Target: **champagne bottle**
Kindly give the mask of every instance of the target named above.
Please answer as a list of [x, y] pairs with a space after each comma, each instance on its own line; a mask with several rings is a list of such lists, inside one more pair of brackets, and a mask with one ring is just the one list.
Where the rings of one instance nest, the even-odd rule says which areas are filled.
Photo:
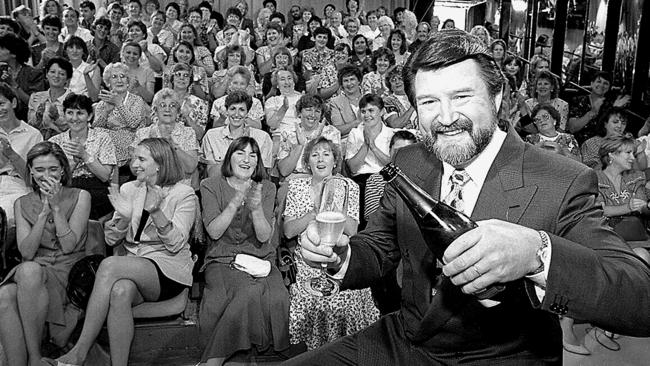
[[[393, 163], [388, 163], [380, 172], [385, 181], [393, 187], [404, 201], [415, 218], [420, 230], [429, 249], [439, 261], [443, 262], [444, 252], [453, 241], [464, 233], [479, 226], [466, 215], [450, 206], [433, 198], [425, 191], [414, 183]], [[480, 299], [490, 299], [505, 289], [505, 285], [494, 285], [475, 295]]]

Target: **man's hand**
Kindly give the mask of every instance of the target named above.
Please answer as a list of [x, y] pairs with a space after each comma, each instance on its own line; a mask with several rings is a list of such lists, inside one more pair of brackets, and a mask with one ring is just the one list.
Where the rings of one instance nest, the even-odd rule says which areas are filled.
[[328, 268], [338, 271], [349, 254], [349, 236], [342, 234], [337, 244], [334, 248], [325, 245], [321, 246], [316, 222], [312, 221], [304, 232], [300, 235], [299, 240], [301, 248], [301, 253], [305, 263], [314, 268], [321, 268], [321, 263], [327, 263]]
[[535, 230], [511, 223], [499, 220], [486, 220], [478, 223], [479, 227], [460, 236], [448, 247], [444, 254], [444, 260], [443, 273], [451, 278], [452, 283], [462, 287], [463, 293], [472, 294], [479, 292], [493, 284], [510, 282], [522, 278], [538, 269], [540, 264], [536, 254], [542, 243], [540, 234]]

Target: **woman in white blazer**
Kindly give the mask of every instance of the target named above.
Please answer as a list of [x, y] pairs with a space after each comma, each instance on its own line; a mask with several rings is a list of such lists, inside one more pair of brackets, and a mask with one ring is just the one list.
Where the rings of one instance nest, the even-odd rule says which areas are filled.
[[192, 284], [192, 272], [193, 262], [188, 241], [195, 216], [197, 199], [192, 188], [180, 182], [184, 177], [182, 168], [174, 148], [167, 140], [159, 138], [149, 138], [142, 140], [135, 149], [132, 167], [138, 180], [124, 184], [118, 191], [117, 186], [111, 186], [109, 198], [115, 209], [114, 217], [105, 225], [105, 237], [107, 244], [113, 246], [120, 244], [116, 249], [116, 255], [105, 259], [99, 267], [86, 312], [85, 322], [78, 342], [69, 352], [56, 361], [66, 364], [82, 365], [104, 322], [107, 321], [112, 365], [127, 365], [129, 350], [134, 333], [132, 307], [146, 301], [151, 302], [166, 300], [177, 295]]

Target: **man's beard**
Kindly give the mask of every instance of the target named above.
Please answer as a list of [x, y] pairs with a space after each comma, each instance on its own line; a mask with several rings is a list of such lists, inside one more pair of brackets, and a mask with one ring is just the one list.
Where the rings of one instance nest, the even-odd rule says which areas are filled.
[[[477, 127], [468, 119], [462, 116], [450, 126], [443, 126], [438, 123], [432, 125], [430, 133], [425, 133], [423, 142], [427, 150], [435, 154], [441, 160], [455, 167], [462, 166], [482, 152], [489, 143], [497, 126], [496, 117], [492, 117], [490, 122], [487, 126]], [[442, 133], [456, 130], [467, 131], [472, 139], [461, 144], [457, 143], [451, 143], [447, 141], [443, 144], [437, 136], [437, 133]]]

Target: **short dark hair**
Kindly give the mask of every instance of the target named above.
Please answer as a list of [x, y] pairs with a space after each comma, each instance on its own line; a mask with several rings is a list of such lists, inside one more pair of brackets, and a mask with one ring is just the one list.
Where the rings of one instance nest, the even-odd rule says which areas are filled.
[[490, 54], [486, 46], [477, 38], [470, 35], [463, 30], [451, 29], [443, 32], [438, 32], [422, 43], [420, 47], [410, 56], [403, 69], [403, 78], [407, 95], [411, 105], [416, 105], [415, 98], [414, 81], [416, 74], [420, 71], [432, 71], [441, 69], [470, 59], [475, 61], [480, 70], [480, 75], [485, 84], [491, 97], [498, 95], [502, 90], [505, 83], [505, 79], [499, 67]]
[[129, 0], [128, 4], [134, 3], [138, 5], [141, 10], [142, 8], [142, 3], [138, 0]]
[[0, 96], [2, 96], [6, 98], [6, 99], [10, 101], [17, 100], [17, 96], [14, 91], [8, 84], [4, 82], [0, 82]]
[[342, 163], [342, 154], [338, 145], [331, 140], [323, 136], [318, 137], [309, 141], [305, 146], [302, 157], [303, 165], [311, 174], [311, 168], [309, 165], [309, 158], [312, 152], [316, 146], [321, 145], [327, 145], [332, 152], [334, 160], [334, 166], [332, 170], [332, 175], [337, 174], [340, 170]]
[[609, 155], [611, 153], [615, 153], [620, 149], [625, 146], [630, 146], [634, 148], [635, 144], [634, 138], [626, 135], [619, 136], [615, 136], [605, 137], [601, 142], [599, 150], [599, 157], [602, 165], [602, 169], [604, 169], [610, 164]]
[[361, 34], [358, 34], [354, 36], [352, 40], [352, 48], [354, 53], [354, 45], [359, 38], [363, 38], [366, 44], [366, 54], [369, 55], [372, 53], [371, 48], [368, 44], [368, 40], [365, 36]]
[[401, 79], [403, 71], [403, 66], [399, 65], [397, 65], [392, 67], [386, 72], [385, 81], [388, 90], [392, 91], [392, 85], [390, 79], [394, 77], [392, 76], [398, 75]]
[[406, 140], [411, 142], [412, 143], [416, 143], [417, 141], [417, 137], [411, 132], [407, 130], [397, 130], [392, 136], [389, 144], [389, 148], [392, 148], [395, 143], [400, 140]]
[[171, 6], [177, 13], [179, 17], [181, 14], [180, 6], [177, 3], [173, 2], [169, 2], [165, 7], [165, 13]]
[[316, 15], [312, 15], [312, 16], [307, 23], [307, 25], [311, 24], [313, 22], [318, 22], [322, 27], [323, 23], [323, 22], [321, 18]]
[[242, 136], [232, 141], [225, 154], [221, 168], [222, 177], [230, 177], [234, 174], [230, 165], [232, 156], [236, 151], [245, 149], [246, 146], [250, 146], [252, 150], [257, 156], [257, 164], [253, 172], [251, 179], [258, 183], [266, 178], [266, 171], [263, 164], [261, 152], [258, 143], [254, 138], [247, 136]]
[[551, 83], [553, 90], [552, 88], [551, 94], [551, 98], [557, 98], [559, 91], [559, 83], [557, 79], [551, 72], [547, 71], [541, 71], [537, 76], [534, 81], [533, 93], [533, 97], [537, 98], [537, 92], [536, 87], [538, 80], [546, 80]]
[[238, 53], [240, 56], [240, 65], [244, 65], [246, 61], [246, 54], [244, 48], [239, 45], [231, 45], [226, 47], [225, 51], [223, 54], [223, 60], [222, 58], [223, 65], [227, 65], [227, 63], [228, 55], [232, 53]]
[[188, 16], [191, 13], [197, 13], [202, 16], [202, 10], [197, 6], [193, 7], [191, 7], [187, 12]]
[[196, 59], [196, 55], [195, 54], [193, 45], [186, 41], [182, 40], [180, 40], [175, 47], [171, 50], [173, 62], [178, 62], [178, 60], [176, 56], [176, 52], [180, 46], [184, 46], [188, 48], [191, 51], [192, 55], [190, 62], [190, 64], [194, 64]]
[[366, 107], [366, 106], [370, 104], [375, 106], [379, 108], [380, 110], [384, 108], [384, 104], [383, 100], [379, 95], [370, 93], [372, 94], [364, 94], [359, 101], [359, 108], [362, 109]]
[[281, 23], [285, 23], [286, 22], [286, 18], [285, 18], [284, 14], [281, 13], [276, 11], [271, 14], [269, 18], [269, 21], [275, 18], [277, 18], [281, 20]]
[[267, 33], [267, 32], [272, 29], [276, 31], [281, 35], [284, 35], [282, 27], [278, 24], [274, 23], [269, 23], [268, 25], [267, 23], [266, 29], [264, 32], [265, 37]]
[[93, 113], [93, 104], [92, 99], [85, 95], [81, 94], [70, 93], [63, 101], [63, 110], [65, 111], [68, 109], [74, 109], [85, 110], [89, 115]]
[[396, 7], [393, 12], [393, 15], [395, 19], [397, 18], [397, 14], [402, 13], [407, 9], [404, 7]]
[[173, 85], [175, 77], [175, 73], [179, 71], [185, 71], [189, 72], [190, 80], [190, 81], [193, 80], [194, 72], [193, 67], [184, 63], [175, 63], [171, 69], [171, 73], [169, 77], [170, 79], [170, 83]]
[[270, 3], [277, 9], [277, 4], [276, 0], [264, 0], [262, 4], [263, 7], [266, 7], [267, 4]]
[[32, 177], [31, 170], [34, 160], [39, 157], [52, 154], [57, 160], [61, 166], [62, 171], [61, 184], [68, 187], [72, 178], [72, 174], [70, 165], [66, 155], [62, 148], [58, 144], [48, 141], [43, 141], [34, 145], [28, 152], [26, 158], [26, 165], [28, 172], [25, 177], [25, 182], [27, 186], [31, 186], [35, 192], [39, 192], [40, 188]]
[[402, 30], [398, 29], [392, 29], [388, 38], [386, 46], [392, 50], [392, 39], [395, 35], [399, 36], [402, 41], [402, 43], [399, 50], [400, 54], [401, 55], [405, 54], [408, 49], [407, 44], [406, 36], [404, 32]]
[[111, 10], [115, 10], [121, 12], [119, 13], [124, 14], [124, 9], [119, 2], [114, 2], [110, 4], [109, 4], [107, 8], [107, 13], [110, 13]]
[[252, 97], [244, 91], [239, 90], [228, 93], [225, 99], [225, 106], [227, 110], [231, 105], [235, 104], [244, 103], [249, 112], [251, 108], [253, 103]]
[[139, 43], [134, 41], [125, 41], [122, 46], [121, 51], [124, 51], [126, 47], [133, 47], [138, 49], [141, 55], [143, 51]]
[[295, 108], [297, 113], [299, 113], [306, 108], [314, 107], [322, 111], [326, 110], [325, 109], [325, 103], [321, 97], [317, 95], [313, 94], [303, 94], [297, 102]]
[[56, 64], [57, 65], [66, 72], [67, 78], [67, 79], [71, 79], [73, 75], [73, 68], [72, 64], [66, 59], [58, 56], [50, 59], [47, 63], [45, 69], [44, 69], [46, 74], [47, 74], [52, 66]]
[[0, 36], [0, 44], [12, 54], [15, 56], [16, 60], [19, 64], [25, 64], [29, 59], [31, 55], [30, 49], [26, 41], [18, 36], [10, 33]]
[[545, 103], [538, 103], [532, 110], [530, 115], [533, 120], [538, 113], [543, 110], [547, 112], [555, 121], [555, 127], [556, 129], [559, 125], [561, 121], [561, 116], [557, 109], [552, 106], [551, 104]]
[[603, 78], [601, 79], [605, 80], [610, 83], [610, 87], [613, 82], [613, 78], [611, 73], [607, 71], [599, 71], [595, 73], [592, 79], [592, 82], [598, 79], [599, 78]]
[[226, 18], [230, 15], [234, 15], [241, 19], [243, 18], [243, 15], [241, 11], [236, 7], [231, 7], [227, 9], [226, 14]]
[[349, 76], [353, 76], [355, 77], [361, 82], [363, 77], [362, 74], [361, 70], [357, 67], [352, 65], [346, 65], [338, 71], [338, 79], [339, 85], [341, 85], [344, 78]]
[[[127, 26], [127, 30], [133, 28], [131, 27], [137, 26], [142, 32], [144, 36], [144, 39], [147, 39], [148, 34], [146, 25], [141, 21], [137, 20], [132, 20], [134, 21], [130, 21]], [[137, 0], [133, 0], [131, 2], [135, 1]]]
[[605, 126], [609, 120], [613, 115], [617, 115], [628, 125], [628, 117], [625, 108], [621, 107], [610, 107], [601, 112], [600, 116], [597, 121], [596, 129], [596, 133], [598, 136], [605, 137], [607, 132]]
[[278, 47], [278, 48], [274, 50], [272, 57], [272, 62], [273, 66], [278, 66], [276, 65], [275, 64], [275, 57], [280, 54], [289, 56], [289, 66], [293, 65], [293, 57], [290, 50], [288, 48], [284, 47]]
[[388, 59], [389, 63], [390, 66], [394, 66], [396, 63], [396, 61], [394, 53], [389, 49], [385, 47], [381, 47], [373, 52], [372, 51], [371, 66], [374, 71], [376, 71], [377, 70], [376, 63], [378, 59], [382, 57], [386, 57]]
[[80, 16], [80, 15], [79, 11], [71, 7], [67, 7], [63, 9], [63, 12], [69, 11], [74, 12], [74, 13], [77, 18], [77, 20]]
[[87, 8], [93, 11], [97, 10], [95, 4], [91, 1], [87, 0], [82, 2], [81, 2], [79, 6], [80, 10], [82, 8]]
[[96, 27], [101, 25], [102, 26], [106, 27], [109, 33], [112, 27], [112, 24], [110, 20], [104, 16], [101, 17], [94, 22], [94, 26]]
[[212, 11], [212, 5], [209, 1], [205, 1], [205, 0], [203, 1], [197, 5], [198, 10], [199, 9], [204, 8], [210, 9], [208, 10]]
[[323, 34], [328, 36], [328, 40], [331, 39], [332, 39], [332, 34], [330, 30], [330, 29], [321, 26], [321, 27], [316, 28], [313, 33], [314, 38], [316, 38], [317, 35], [319, 35]]
[[48, 14], [42, 19], [41, 23], [41, 27], [49, 26], [58, 28], [60, 32], [63, 26], [61, 21], [59, 17], [55, 15]]
[[12, 29], [15, 34], [19, 33], [20, 29], [19, 25], [15, 20], [8, 16], [0, 16], [0, 25], [7, 25], [12, 28]]
[[167, 17], [166, 16], [165, 12], [164, 12], [160, 10], [156, 10], [150, 15], [150, 19], [152, 19], [157, 16], [162, 16], [163, 20], [163, 22], [166, 22]]
[[159, 166], [158, 178], [156, 184], [162, 187], [171, 186], [177, 183], [185, 178], [183, 168], [174, 148], [168, 140], [163, 138], [146, 138], [139, 142], [137, 146], [143, 146], [148, 149], [153, 159]]
[[76, 36], [72, 36], [65, 42], [64, 46], [64, 50], [67, 50], [68, 48], [75, 47], [81, 48], [83, 52], [83, 54], [82, 58], [85, 59], [88, 57], [88, 48], [85, 42], [82, 38]]

